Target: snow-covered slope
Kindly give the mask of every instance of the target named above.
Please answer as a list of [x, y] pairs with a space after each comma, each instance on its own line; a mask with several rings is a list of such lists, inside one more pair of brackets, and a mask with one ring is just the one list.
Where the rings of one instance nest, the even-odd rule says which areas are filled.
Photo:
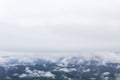
[[50, 56], [52, 57], [44, 56], [1, 56], [0, 59], [0, 77], [2, 80], [7, 79], [15, 80], [13, 79], [18, 80], [16, 78], [23, 80], [26, 78], [30, 79], [33, 78], [37, 78], [45, 80], [49, 78], [49, 80], [62, 80], [67, 79], [67, 80], [71, 79], [75, 80], [74, 79], [80, 80], [78, 79], [85, 80], [113, 80], [117, 77], [115, 76], [120, 74], [120, 55], [115, 53], [97, 54], [94, 53], [93, 55], [79, 55], [61, 56]]
[[106, 52], [105, 52], [103, 53], [96, 53], [90, 54], [86, 53], [88, 54], [84, 53], [83, 55], [83, 53], [75, 55], [74, 54], [72, 55], [58, 56], [48, 56], [50, 55], [44, 56], [37, 56], [39, 55], [35, 56], [37, 55], [27, 56], [0, 56], [0, 64], [16, 64], [29, 63], [33, 64], [39, 60], [42, 60], [51, 62], [55, 63], [59, 63], [60, 66], [65, 65], [63, 66], [67, 66], [69, 62], [75, 63], [77, 62], [78, 64], [81, 63], [86, 60], [88, 61], [92, 59], [93, 61], [93, 59], [97, 61], [98, 60], [99, 62], [99, 60], [103, 62], [104, 63], [110, 62], [111, 63], [120, 63], [120, 54], [109, 52], [110, 53]]

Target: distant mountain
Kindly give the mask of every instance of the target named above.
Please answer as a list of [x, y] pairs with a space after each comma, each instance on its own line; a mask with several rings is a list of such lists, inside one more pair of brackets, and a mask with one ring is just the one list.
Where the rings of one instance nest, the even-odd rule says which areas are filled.
[[[88, 57], [78, 56], [74, 56], [52, 57], [34, 56], [3, 56], [1, 57], [0, 58], [0, 80], [120, 80], [120, 66], [119, 59], [112, 61], [112, 59], [105, 59], [105, 57], [103, 56], [96, 56]], [[110, 57], [109, 55], [108, 57]], [[115, 57], [114, 55], [113, 57]]]

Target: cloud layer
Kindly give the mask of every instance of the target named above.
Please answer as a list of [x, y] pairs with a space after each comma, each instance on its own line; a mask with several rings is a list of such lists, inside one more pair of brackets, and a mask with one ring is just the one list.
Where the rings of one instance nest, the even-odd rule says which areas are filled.
[[120, 36], [119, 38], [120, 32], [120, 11], [119, 9], [120, 5], [120, 1], [118, 0], [99, 0], [101, 1], [95, 0], [59, 0], [61, 1], [53, 0], [23, 0], [3, 0], [5, 1], [0, 1], [0, 50], [3, 51], [31, 52], [50, 51], [95, 51], [102, 50], [115, 51], [119, 51], [120, 43]]

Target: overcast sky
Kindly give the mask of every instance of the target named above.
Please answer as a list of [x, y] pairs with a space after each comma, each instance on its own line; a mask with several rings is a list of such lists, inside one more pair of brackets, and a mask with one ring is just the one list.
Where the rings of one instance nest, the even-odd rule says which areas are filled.
[[0, 51], [7, 51], [26, 52], [30, 52], [51, 51], [97, 51], [101, 50], [114, 51], [119, 51], [120, 45], [120, 0], [0, 0]]

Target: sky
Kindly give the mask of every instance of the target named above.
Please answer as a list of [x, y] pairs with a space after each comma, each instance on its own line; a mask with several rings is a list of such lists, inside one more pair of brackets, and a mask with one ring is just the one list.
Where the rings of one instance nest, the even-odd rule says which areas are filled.
[[27, 52], [25, 53], [30, 52], [36, 53], [43, 52], [68, 52], [89, 51], [115, 51], [119, 52], [120, 42], [120, 1], [118, 0], [0, 0], [0, 49], [1, 53], [5, 51], [6, 52]]

